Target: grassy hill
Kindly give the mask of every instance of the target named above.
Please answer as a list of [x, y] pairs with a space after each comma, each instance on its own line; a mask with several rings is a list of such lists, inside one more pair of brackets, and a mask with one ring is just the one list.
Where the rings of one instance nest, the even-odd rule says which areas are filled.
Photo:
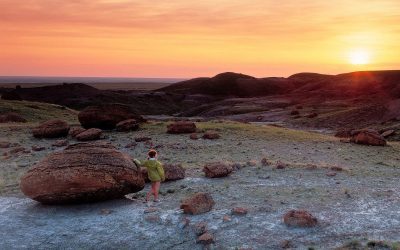
[[67, 121], [71, 123], [78, 123], [77, 114], [78, 112], [72, 109], [62, 106], [54, 104], [42, 103], [38, 102], [22, 101], [16, 101], [0, 100], [0, 114], [9, 112], [13, 112], [19, 114], [29, 122], [31, 123], [35, 123], [51, 119], [61, 119]]

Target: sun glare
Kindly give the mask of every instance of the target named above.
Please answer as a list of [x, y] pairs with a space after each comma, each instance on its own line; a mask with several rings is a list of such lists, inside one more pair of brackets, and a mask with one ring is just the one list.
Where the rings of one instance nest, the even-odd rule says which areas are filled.
[[348, 56], [349, 60], [350, 63], [354, 65], [364, 65], [369, 63], [370, 61], [370, 55], [367, 51], [363, 50], [353, 50], [355, 51], [351, 51]]

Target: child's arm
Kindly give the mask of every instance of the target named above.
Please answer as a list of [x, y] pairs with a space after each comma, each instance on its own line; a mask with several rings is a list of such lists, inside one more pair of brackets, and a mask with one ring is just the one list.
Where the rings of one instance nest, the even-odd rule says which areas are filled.
[[163, 167], [161, 163], [157, 164], [157, 169], [158, 173], [161, 178], [161, 181], [165, 181], [165, 175]]
[[138, 159], [133, 159], [134, 162], [137, 167], [140, 168], [142, 164]]

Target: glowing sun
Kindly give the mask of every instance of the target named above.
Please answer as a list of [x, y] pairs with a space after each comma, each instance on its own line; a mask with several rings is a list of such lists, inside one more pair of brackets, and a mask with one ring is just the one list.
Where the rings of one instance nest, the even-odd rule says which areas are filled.
[[362, 50], [353, 50], [355, 51], [351, 51], [348, 55], [349, 62], [354, 65], [364, 65], [369, 63], [370, 61], [370, 55], [368, 51]]

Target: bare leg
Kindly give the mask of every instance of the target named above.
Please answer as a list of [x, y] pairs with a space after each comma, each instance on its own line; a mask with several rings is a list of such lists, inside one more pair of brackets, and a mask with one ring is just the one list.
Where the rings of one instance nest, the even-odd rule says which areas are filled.
[[160, 182], [155, 182], [154, 185], [155, 183], [154, 188], [154, 200], [158, 200], [159, 189], [160, 187]]
[[151, 185], [151, 189], [147, 192], [146, 197], [146, 202], [148, 202], [150, 198], [151, 194], [154, 194], [154, 184], [152, 181]]

